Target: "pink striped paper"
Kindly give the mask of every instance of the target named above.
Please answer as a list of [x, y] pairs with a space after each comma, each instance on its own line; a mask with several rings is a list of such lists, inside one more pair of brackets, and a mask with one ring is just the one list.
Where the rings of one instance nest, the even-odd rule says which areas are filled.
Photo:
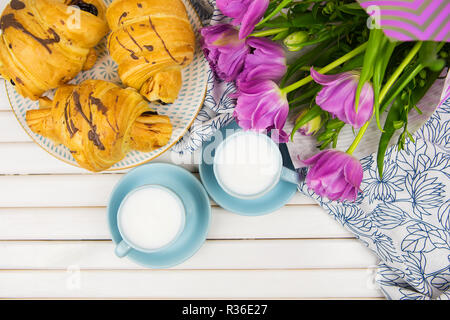
[[450, 0], [362, 0], [358, 0], [361, 6], [380, 24], [386, 35], [394, 39], [404, 41], [425, 40], [442, 41], [450, 42]]

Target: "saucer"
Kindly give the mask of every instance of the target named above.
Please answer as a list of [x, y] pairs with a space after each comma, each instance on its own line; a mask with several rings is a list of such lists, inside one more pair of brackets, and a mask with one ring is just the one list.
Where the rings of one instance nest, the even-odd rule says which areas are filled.
[[[211, 213], [210, 202], [207, 193], [201, 184], [191, 173], [184, 169], [174, 165], [158, 163], [144, 165], [132, 170], [121, 179], [115, 187], [111, 195], [108, 206], [108, 222], [113, 241], [116, 245], [122, 241], [122, 237], [118, 229], [117, 220], [117, 214], [121, 203], [127, 194], [137, 188], [147, 185], [160, 185], [169, 189], [176, 193], [181, 199], [184, 205], [186, 212], [186, 221], [184, 229], [176, 241], [168, 247], [160, 251], [149, 253], [142, 252], [133, 249], [128, 253], [127, 257], [136, 263], [149, 268], [159, 269], [172, 267], [183, 262], [196, 253], [205, 241], [209, 227]], [[151, 202], [147, 205], [151, 208]]]
[[[291, 183], [282, 180], [271, 190], [260, 198], [252, 199], [243, 199], [231, 196], [220, 187], [215, 177], [212, 160], [210, 164], [203, 161], [206, 151], [211, 153], [213, 159], [215, 155], [215, 151], [214, 147], [208, 147], [216, 140], [215, 135], [209, 141], [204, 143], [202, 151], [202, 161], [199, 167], [200, 176], [204, 186], [211, 197], [218, 205], [225, 209], [238, 214], [248, 216], [255, 216], [264, 215], [273, 212], [287, 204], [297, 191], [297, 186]], [[279, 146], [283, 159], [283, 165], [290, 169], [295, 170], [286, 146], [285, 144], [280, 144]], [[227, 129], [231, 129], [240, 130], [239, 126], [233, 121], [232, 123], [218, 131], [224, 138]]]

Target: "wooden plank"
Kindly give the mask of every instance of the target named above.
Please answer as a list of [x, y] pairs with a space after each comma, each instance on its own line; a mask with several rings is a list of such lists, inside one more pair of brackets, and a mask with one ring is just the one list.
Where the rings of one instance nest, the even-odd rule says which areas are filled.
[[[208, 236], [209, 239], [293, 238], [350, 238], [354, 236], [345, 229], [318, 206], [314, 205], [303, 206], [286, 206], [272, 214], [256, 217], [249, 217], [233, 214], [219, 207], [213, 207], [211, 225]], [[106, 208], [102, 207], [94, 208], [0, 208], [0, 240], [102, 240], [111, 239], [107, 224], [105, 222]]]
[[0, 111], [3, 110], [11, 111], [11, 108], [7, 95], [5, 87], [5, 81], [2, 79], [0, 79]]
[[12, 111], [0, 111], [0, 142], [30, 142], [32, 141], [25, 131], [20, 125]]
[[[91, 174], [86, 170], [66, 163], [52, 156], [43, 149], [33, 142], [16, 142], [14, 143], [0, 143], [0, 153], [3, 157], [0, 157], [0, 175], [34, 174]], [[168, 151], [152, 161], [154, 162], [175, 163], [183, 167], [192, 172], [198, 171], [197, 167], [190, 161], [175, 153]], [[129, 170], [118, 171], [121, 172], [128, 172]]]
[[150, 270], [128, 271], [79, 271], [73, 269], [65, 271], [6, 271], [0, 272], [0, 297], [6, 298], [57, 297], [112, 298], [124, 297], [129, 298], [235, 298], [297, 298], [338, 297], [382, 297], [381, 293], [373, 284], [373, 271], [364, 269], [278, 270], [201, 270], [197, 271], [179, 270]]
[[[377, 257], [356, 239], [334, 239], [332, 240], [208, 240], [194, 256], [187, 261], [175, 267], [177, 269], [299, 269], [324, 268], [367, 268], [376, 266]], [[3, 258], [0, 262], [0, 269], [58, 269], [63, 270], [73, 267], [80, 269], [144, 269], [128, 259], [117, 258], [114, 253], [114, 244], [110, 241], [0, 241], [0, 254]]]
[[[35, 175], [25, 176], [21, 175], [13, 176], [0, 176], [0, 207], [93, 207], [106, 206], [110, 195], [115, 185], [123, 175], [121, 174], [87, 174], [85, 175]], [[291, 199], [290, 204], [315, 204], [314, 200], [298, 193]]]

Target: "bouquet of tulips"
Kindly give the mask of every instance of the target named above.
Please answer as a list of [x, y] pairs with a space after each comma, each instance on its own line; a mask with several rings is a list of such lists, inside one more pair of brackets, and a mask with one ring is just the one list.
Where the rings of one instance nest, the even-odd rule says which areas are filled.
[[[401, 132], [397, 145], [402, 150], [407, 138], [414, 139], [408, 129], [408, 115], [413, 108], [420, 113], [416, 105], [449, 64], [449, 44], [436, 42], [407, 42], [391, 41], [360, 6], [357, 2], [349, 0], [306, 0], [302, 1], [282, 0], [217, 0], [217, 6], [223, 14], [231, 18], [231, 23], [211, 26], [202, 29], [204, 53], [217, 77], [225, 81], [236, 83], [237, 90], [232, 96], [237, 99], [234, 115], [240, 127], [259, 131], [270, 130], [272, 138], [278, 142], [286, 142], [296, 134], [316, 135], [320, 152], [311, 158], [303, 161], [310, 168], [306, 178], [307, 186], [318, 194], [333, 200], [355, 200], [358, 195], [363, 175], [362, 165], [352, 154], [362, 139], [371, 121], [376, 121], [381, 134], [378, 150], [378, 170], [381, 178], [383, 172], [384, 154], [396, 130]], [[340, 131], [345, 126], [352, 126], [356, 132], [354, 141], [346, 152], [335, 150]], [[299, 113], [293, 131], [289, 134], [283, 130], [290, 111]], [[285, 57], [285, 51], [300, 51], [296, 60], [288, 66]], [[386, 120], [382, 123], [380, 114], [387, 112]]]

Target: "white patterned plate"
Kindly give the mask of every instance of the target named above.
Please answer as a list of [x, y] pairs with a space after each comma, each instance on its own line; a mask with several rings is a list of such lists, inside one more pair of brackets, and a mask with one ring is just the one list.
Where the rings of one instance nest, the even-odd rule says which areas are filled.
[[[183, 84], [177, 101], [169, 105], [161, 105], [157, 104], [151, 105], [159, 114], [169, 116], [173, 125], [173, 133], [168, 145], [148, 153], [132, 151], [124, 159], [113, 166], [107, 171], [115, 171], [134, 167], [152, 160], [171, 148], [186, 133], [202, 107], [206, 92], [209, 66], [203, 55], [199, 42], [199, 32], [202, 25], [199, 17], [188, 0], [183, 0], [187, 10], [190, 22], [194, 30], [197, 40], [197, 44], [193, 62], [183, 70]], [[65, 146], [56, 144], [44, 137], [31, 131], [26, 122], [26, 114], [27, 110], [38, 108], [38, 102], [29, 100], [17, 94], [14, 88], [10, 83], [6, 81], [6, 88], [11, 106], [20, 124], [35, 142], [52, 155], [61, 160], [75, 166], [79, 166], [69, 151]], [[70, 83], [77, 84], [88, 79], [105, 80], [120, 84], [120, 80], [117, 71], [117, 65], [107, 53], [106, 36], [97, 47], [98, 59], [94, 67], [88, 71], [82, 72]], [[113, 0], [105, 0], [108, 5]]]

